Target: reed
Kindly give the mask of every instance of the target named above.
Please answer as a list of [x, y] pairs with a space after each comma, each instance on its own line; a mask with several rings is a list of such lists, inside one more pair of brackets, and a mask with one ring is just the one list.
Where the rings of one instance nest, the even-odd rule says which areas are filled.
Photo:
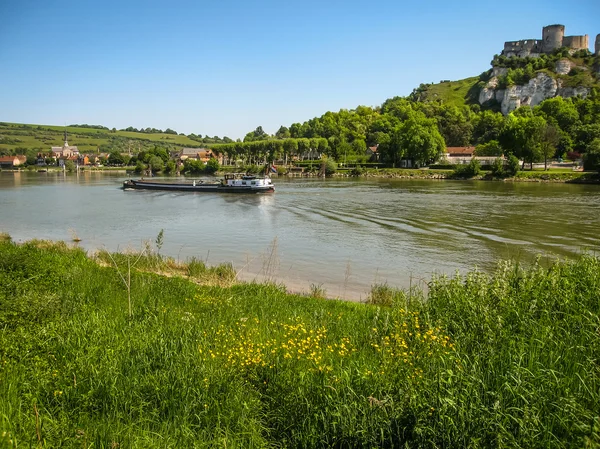
[[493, 274], [473, 272], [452, 278], [436, 277], [429, 282], [428, 292], [398, 292], [383, 284], [373, 289], [371, 305], [287, 294], [283, 286], [267, 284], [218, 284], [193, 282], [212, 269], [196, 259], [184, 267], [145, 252], [131, 271], [131, 295], [136, 309], [131, 319], [123, 306], [123, 281], [115, 272], [131, 255], [117, 254], [89, 257], [83, 250], [58, 243], [36, 241], [18, 245], [7, 240], [0, 243], [0, 445], [7, 447], [481, 447], [596, 447], [600, 444], [600, 349], [600, 260], [586, 255], [573, 262], [539, 263], [527, 268], [505, 261]]

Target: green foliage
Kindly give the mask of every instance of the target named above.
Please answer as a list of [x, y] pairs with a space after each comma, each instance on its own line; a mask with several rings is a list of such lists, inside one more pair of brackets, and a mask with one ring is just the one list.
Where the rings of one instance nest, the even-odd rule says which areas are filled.
[[325, 175], [327, 176], [331, 176], [336, 173], [337, 169], [337, 164], [333, 161], [329, 159], [323, 162], [324, 166]]
[[175, 172], [177, 168], [176, 164], [173, 160], [169, 160], [165, 165], [165, 173], [170, 174], [174, 173]]
[[520, 163], [518, 158], [514, 155], [510, 155], [508, 159], [508, 165], [507, 163], [506, 173], [510, 176], [515, 176], [519, 171], [520, 167]]
[[206, 166], [202, 161], [194, 159], [186, 159], [183, 165], [183, 169], [184, 173], [189, 174], [198, 174], [204, 172]]
[[354, 177], [359, 177], [363, 175], [364, 174], [364, 170], [361, 166], [357, 166], [351, 169], [353, 170], [350, 171], [350, 175]]
[[207, 173], [213, 174], [216, 172], [220, 169], [220, 165], [217, 159], [215, 158], [211, 158], [206, 164], [206, 165], [205, 169]]
[[117, 151], [114, 151], [109, 154], [108, 161], [107, 161], [109, 165], [117, 166], [121, 166], [124, 165], [124, 159], [122, 155]]
[[588, 147], [583, 159], [584, 165], [584, 170], [595, 170], [600, 172], [600, 138], [597, 138], [592, 141]]
[[153, 172], [160, 172], [164, 170], [165, 164], [163, 160], [158, 156], [151, 156], [151, 157], [148, 162], [148, 164], [150, 168]]
[[475, 157], [467, 164], [461, 165], [457, 165], [452, 176], [460, 178], [471, 178], [477, 176], [481, 173], [481, 166], [479, 161]]
[[502, 177], [504, 174], [504, 159], [500, 157], [499, 157], [494, 160], [491, 170], [493, 176], [498, 177]]
[[75, 171], [76, 170], [76, 166], [74, 162], [70, 160], [66, 160], [68, 161], [65, 161], [65, 167], [66, 171], [71, 172]]
[[141, 161], [138, 160], [136, 163], [134, 172], [138, 174], [145, 172], [144, 171], [148, 169], [147, 168], [146, 164], [145, 164]]
[[503, 154], [503, 150], [501, 146], [497, 140], [492, 140], [488, 142], [478, 145], [475, 150], [475, 154], [478, 156], [500, 156]]

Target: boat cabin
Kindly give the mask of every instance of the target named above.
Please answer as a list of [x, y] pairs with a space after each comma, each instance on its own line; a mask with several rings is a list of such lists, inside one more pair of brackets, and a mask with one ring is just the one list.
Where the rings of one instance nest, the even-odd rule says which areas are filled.
[[240, 173], [234, 173], [230, 174], [224, 174], [224, 184], [229, 187], [267, 187], [272, 186], [272, 180], [267, 176], [262, 176], [248, 175]]

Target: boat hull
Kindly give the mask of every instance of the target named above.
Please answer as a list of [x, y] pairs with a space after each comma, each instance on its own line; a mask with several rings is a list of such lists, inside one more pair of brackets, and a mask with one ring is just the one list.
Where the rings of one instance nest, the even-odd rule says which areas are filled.
[[173, 191], [185, 192], [226, 193], [245, 193], [249, 194], [268, 193], [274, 193], [274, 188], [272, 185], [268, 186], [229, 186], [218, 183], [199, 183], [194, 185], [193, 183], [170, 183], [143, 181], [128, 180], [123, 183], [123, 190], [150, 190]]

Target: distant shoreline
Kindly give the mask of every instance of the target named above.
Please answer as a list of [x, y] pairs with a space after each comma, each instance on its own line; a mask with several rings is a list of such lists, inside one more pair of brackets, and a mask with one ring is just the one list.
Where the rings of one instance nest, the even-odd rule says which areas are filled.
[[[471, 178], [454, 177], [452, 170], [425, 169], [405, 169], [383, 168], [381, 169], [366, 169], [359, 175], [353, 175], [349, 172], [337, 172], [331, 177], [358, 178], [404, 179], [440, 180], [463, 181], [481, 181], [514, 182], [563, 183], [588, 184], [600, 184], [600, 174], [596, 172], [570, 171], [531, 171], [527, 170], [518, 172], [516, 176], [510, 177], [493, 177], [490, 171]], [[131, 173], [134, 167], [107, 167], [95, 168], [85, 167], [78, 170], [82, 172], [104, 172]], [[59, 173], [64, 171], [58, 167], [41, 167], [36, 169], [22, 168], [2, 168], [0, 171], [15, 172], [38, 172]], [[304, 176], [294, 176], [300, 178], [312, 178], [317, 176], [312, 174]], [[218, 177], [227, 171], [217, 172]], [[277, 177], [288, 177], [288, 175], [278, 175]]]

